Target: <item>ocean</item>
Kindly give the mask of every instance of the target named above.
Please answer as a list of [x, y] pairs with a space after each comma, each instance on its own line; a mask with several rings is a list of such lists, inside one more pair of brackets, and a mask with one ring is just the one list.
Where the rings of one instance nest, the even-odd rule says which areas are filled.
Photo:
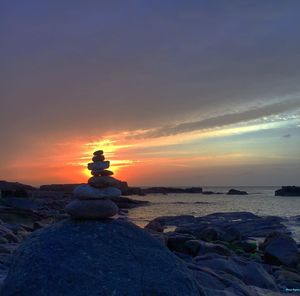
[[[238, 187], [203, 187], [204, 191], [222, 192], [223, 194], [214, 194], [210, 195], [196, 194], [151, 194], [144, 196], [132, 196], [132, 198], [140, 200], [147, 200], [152, 203], [148, 206], [136, 208], [129, 211], [128, 215], [130, 220], [141, 227], [145, 226], [148, 222], [157, 217], [169, 215], [186, 215], [202, 216], [213, 213], [220, 212], [247, 211], [261, 216], [268, 215], [274, 215], [290, 219], [286, 224], [292, 232], [295, 239], [300, 243], [300, 223], [290, 217], [300, 215], [300, 197], [280, 197], [274, 195], [275, 190], [281, 187]], [[231, 188], [247, 191], [250, 195], [226, 195], [225, 193]]]

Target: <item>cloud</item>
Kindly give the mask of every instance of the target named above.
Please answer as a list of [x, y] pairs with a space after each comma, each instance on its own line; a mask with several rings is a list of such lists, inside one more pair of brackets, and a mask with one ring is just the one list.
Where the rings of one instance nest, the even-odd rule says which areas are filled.
[[299, 99], [295, 100], [289, 100], [272, 104], [267, 105], [253, 109], [235, 113], [230, 113], [197, 121], [188, 122], [172, 125], [162, 127], [146, 131], [137, 135], [130, 136], [130, 138], [152, 138], [169, 136], [174, 135], [196, 131], [203, 130], [208, 130], [216, 128], [249, 121], [283, 113], [289, 111], [294, 110], [300, 108], [300, 100]]

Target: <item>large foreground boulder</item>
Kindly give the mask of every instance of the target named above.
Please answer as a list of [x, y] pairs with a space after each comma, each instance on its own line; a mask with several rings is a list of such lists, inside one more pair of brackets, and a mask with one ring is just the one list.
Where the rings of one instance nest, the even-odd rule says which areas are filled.
[[65, 220], [36, 232], [17, 250], [0, 295], [5, 296], [42, 296], [53, 295], [58, 296], [62, 295], [66, 296], [131, 295], [152, 295], [177, 296], [203, 295], [189, 271], [178, 258], [170, 252], [161, 244], [144, 231], [131, 223], [120, 220], [90, 221], [80, 221]]

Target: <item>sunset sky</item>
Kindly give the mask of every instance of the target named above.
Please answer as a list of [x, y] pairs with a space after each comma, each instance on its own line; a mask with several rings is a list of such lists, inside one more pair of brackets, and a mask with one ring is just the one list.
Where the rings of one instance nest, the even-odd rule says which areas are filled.
[[86, 182], [88, 173], [85, 167], [95, 149], [103, 149], [117, 178], [128, 181], [130, 185], [202, 186], [219, 185], [300, 185], [300, 0], [198, 1], [157, 0], [97, 1], [5, 0], [0, 2], [0, 35], [1, 39], [0, 60], [0, 111], [0, 179], [37, 185], [41, 184]]

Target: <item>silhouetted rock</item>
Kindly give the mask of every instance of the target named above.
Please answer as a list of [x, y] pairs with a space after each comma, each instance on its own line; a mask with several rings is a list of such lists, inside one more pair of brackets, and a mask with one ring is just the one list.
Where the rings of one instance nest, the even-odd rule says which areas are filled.
[[10, 296], [14, 295], [25, 296], [56, 295], [72, 296], [87, 295], [91, 296], [106, 295], [124, 295], [137, 296], [142, 295], [189, 296], [204, 295], [189, 271], [179, 259], [171, 253], [159, 242], [153, 238], [146, 232], [131, 223], [119, 220], [112, 220], [103, 222], [93, 221], [85, 221], [79, 222], [67, 220], [38, 231], [28, 238], [16, 252], [1, 292], [1, 296]]
[[275, 196], [300, 196], [300, 187], [294, 186], [282, 186], [282, 188], [275, 191]]
[[245, 191], [242, 191], [234, 189], [231, 189], [225, 194], [230, 195], [247, 195], [249, 194]]
[[101, 162], [105, 160], [105, 159], [104, 155], [95, 155], [92, 159], [93, 162], [97, 162], [100, 161]]
[[102, 170], [109, 168], [110, 164], [110, 162], [108, 161], [105, 161], [101, 162], [96, 162], [88, 163], [88, 169], [92, 171], [93, 169], [93, 171]]
[[101, 155], [103, 154], [103, 150], [98, 150], [94, 152], [93, 153], [94, 156]]
[[0, 190], [3, 191], [11, 191], [22, 190], [31, 191], [36, 190], [36, 188], [29, 185], [24, 184], [17, 182], [9, 182], [1, 180], [0, 181]]

